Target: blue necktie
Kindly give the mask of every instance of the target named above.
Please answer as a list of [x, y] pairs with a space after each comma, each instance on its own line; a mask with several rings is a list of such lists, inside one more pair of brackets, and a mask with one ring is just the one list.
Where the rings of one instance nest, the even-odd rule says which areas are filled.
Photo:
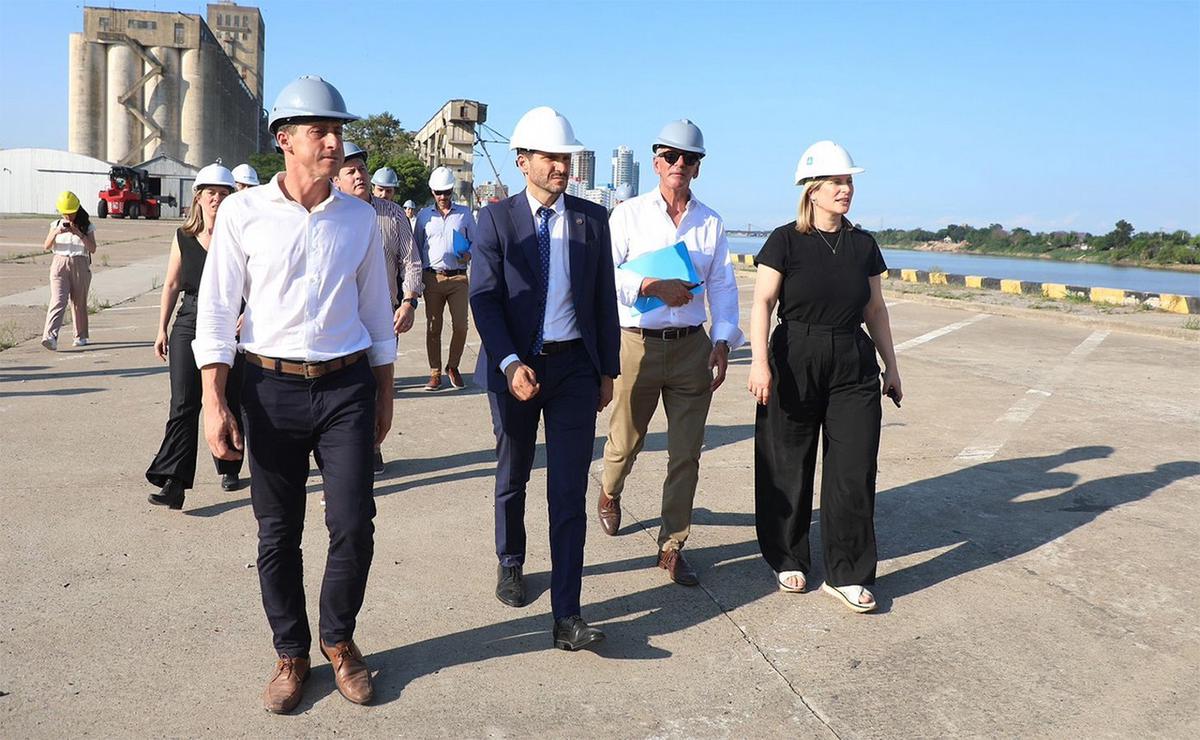
[[550, 239], [549, 222], [554, 213], [552, 209], [540, 206], [537, 212], [539, 219], [537, 235], [539, 253], [540, 275], [540, 285], [537, 328], [532, 350], [533, 355], [540, 354], [543, 347], [545, 315], [548, 297], [548, 287], [550, 260]]

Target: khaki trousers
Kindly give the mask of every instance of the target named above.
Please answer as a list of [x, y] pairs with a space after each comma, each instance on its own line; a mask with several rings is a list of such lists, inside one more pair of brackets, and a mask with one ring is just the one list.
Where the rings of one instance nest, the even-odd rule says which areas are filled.
[[703, 329], [682, 339], [666, 340], [645, 337], [621, 330], [621, 373], [614, 383], [614, 401], [608, 437], [604, 451], [603, 492], [618, 499], [638, 454], [642, 450], [648, 426], [661, 396], [668, 423], [667, 440], [668, 462], [663, 488], [658, 546], [662, 551], [683, 547], [689, 533], [706, 421], [711, 399], [712, 374], [707, 365], [713, 345]]
[[468, 329], [469, 282], [466, 275], [443, 276], [428, 270], [423, 273], [424, 285], [423, 296], [427, 321], [426, 336], [427, 354], [431, 372], [441, 372], [441, 341], [445, 306], [449, 305], [452, 329], [447, 367], [458, 368], [465, 346]]
[[88, 293], [92, 275], [90, 267], [90, 258], [86, 256], [70, 256], [55, 254], [52, 260], [50, 272], [50, 302], [43, 334], [43, 338], [57, 341], [68, 301], [72, 307], [75, 338], [89, 338], [88, 310]]

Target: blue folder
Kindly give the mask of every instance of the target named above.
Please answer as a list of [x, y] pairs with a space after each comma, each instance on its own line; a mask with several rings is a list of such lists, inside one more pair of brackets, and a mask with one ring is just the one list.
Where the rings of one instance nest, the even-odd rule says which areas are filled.
[[[665, 279], [677, 279], [697, 285], [690, 291], [697, 296], [703, 292], [702, 282], [684, 243], [680, 241], [674, 245], [650, 252], [625, 262], [619, 268], [648, 278]], [[651, 296], [641, 296], [634, 302], [633, 309], [635, 313], [647, 313], [666, 305], [661, 299]]]
[[471, 245], [468, 239], [460, 232], [456, 230], [453, 233], [453, 251], [456, 258], [462, 258], [469, 250]]

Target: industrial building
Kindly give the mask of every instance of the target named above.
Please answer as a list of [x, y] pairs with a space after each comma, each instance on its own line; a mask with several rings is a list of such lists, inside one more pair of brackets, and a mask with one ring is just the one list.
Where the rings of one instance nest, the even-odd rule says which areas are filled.
[[258, 9], [226, 2], [208, 6], [209, 23], [196, 14], [84, 7], [84, 32], [70, 34], [68, 150], [115, 164], [131, 165], [164, 156], [198, 168], [219, 159], [234, 165], [261, 149], [267, 137], [262, 98], [264, 26]]
[[487, 112], [486, 104], [470, 100], [449, 100], [414, 136], [414, 146], [421, 161], [430, 169], [442, 166], [449, 168], [454, 174], [456, 179], [455, 200], [475, 207], [473, 164], [476, 135], [475, 125], [486, 122]]

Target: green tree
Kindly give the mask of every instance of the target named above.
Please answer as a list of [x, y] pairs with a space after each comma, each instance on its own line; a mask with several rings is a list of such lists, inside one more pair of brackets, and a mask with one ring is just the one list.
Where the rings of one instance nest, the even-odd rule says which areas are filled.
[[402, 128], [400, 121], [387, 111], [371, 115], [360, 120], [347, 123], [344, 128], [344, 139], [353, 142], [368, 152], [368, 156], [377, 155], [384, 161], [396, 161], [403, 154], [412, 152], [412, 134]]
[[1114, 230], [1109, 234], [1111, 247], [1117, 249], [1122, 249], [1130, 245], [1134, 228], [1130, 223], [1122, 219], [1116, 222]]
[[272, 178], [276, 174], [284, 169], [284, 159], [282, 154], [271, 152], [259, 152], [249, 156], [249, 164], [254, 168], [258, 175], [260, 183], [265, 183]]

